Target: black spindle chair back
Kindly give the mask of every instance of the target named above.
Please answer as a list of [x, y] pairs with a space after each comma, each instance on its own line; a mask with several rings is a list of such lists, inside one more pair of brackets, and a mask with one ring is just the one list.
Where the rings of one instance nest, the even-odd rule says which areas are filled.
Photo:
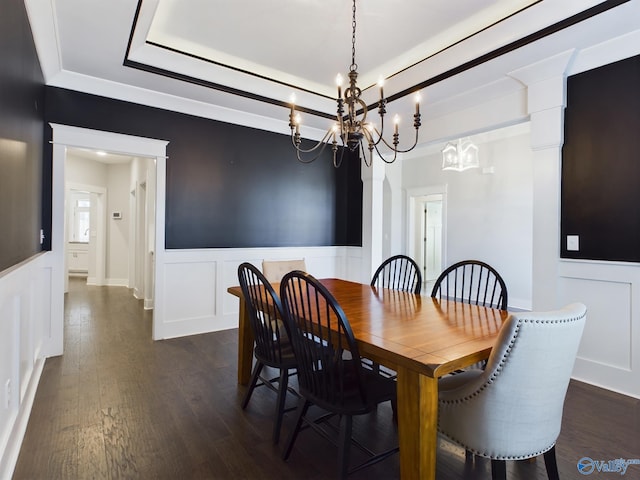
[[281, 301], [272, 286], [260, 271], [250, 263], [243, 263], [238, 270], [240, 285], [245, 298], [255, 342], [254, 353], [256, 357], [267, 365], [274, 367], [278, 367], [286, 356], [287, 360], [291, 355], [291, 348], [288, 338], [289, 338], [283, 318]]
[[422, 276], [419, 268], [416, 262], [410, 257], [403, 255], [397, 255], [389, 258], [380, 265], [374, 274], [371, 281], [371, 286], [411, 292], [419, 294], [422, 287]]
[[[300, 393], [314, 404], [337, 413], [367, 410], [368, 404], [363, 385], [359, 351], [350, 326], [344, 312], [332, 294], [318, 281], [310, 275], [300, 271], [294, 271], [285, 276], [281, 285], [281, 296], [288, 320], [291, 339], [298, 363], [298, 378]], [[349, 351], [350, 355], [343, 355], [344, 351]]]
[[444, 298], [471, 304], [507, 310], [508, 296], [506, 285], [499, 273], [491, 266], [483, 262], [475, 260], [465, 260], [454, 264], [443, 271], [437, 279], [430, 295], [434, 298]]

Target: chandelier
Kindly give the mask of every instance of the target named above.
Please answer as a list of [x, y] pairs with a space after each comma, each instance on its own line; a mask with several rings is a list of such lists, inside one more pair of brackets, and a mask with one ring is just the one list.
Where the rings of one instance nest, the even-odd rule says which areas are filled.
[[[342, 93], [342, 76], [338, 75], [336, 80], [338, 88], [336, 123], [328, 129], [323, 138], [310, 148], [303, 148], [300, 133], [301, 117], [295, 110], [295, 104], [292, 98], [289, 119], [292, 141], [298, 160], [303, 163], [310, 163], [317, 159], [330, 143], [333, 154], [333, 163], [336, 168], [341, 164], [345, 149], [338, 149], [339, 145], [347, 148], [352, 152], [358, 151], [366, 166], [370, 166], [373, 158], [373, 150], [385, 163], [393, 163], [396, 159], [398, 153], [405, 153], [414, 149], [418, 142], [418, 130], [421, 125], [420, 118], [419, 95], [416, 95], [416, 105], [413, 124], [415, 131], [415, 139], [413, 144], [410, 148], [403, 150], [399, 149], [398, 114], [394, 118], [394, 131], [391, 142], [384, 138], [384, 122], [387, 101], [384, 97], [382, 80], [379, 84], [380, 90], [380, 97], [377, 107], [380, 120], [380, 129], [373, 123], [367, 120], [368, 108], [365, 102], [361, 98], [362, 91], [357, 85], [358, 74], [355, 59], [356, 27], [356, 0], [353, 0], [352, 14], [352, 48], [351, 63], [348, 75], [348, 85]], [[393, 152], [393, 157], [389, 159], [385, 158], [379, 149], [382, 143]], [[368, 159], [364, 150], [365, 143], [369, 152]]]
[[442, 170], [451, 170], [460, 172], [469, 169], [479, 167], [479, 151], [477, 146], [471, 142], [471, 138], [464, 138], [458, 139], [456, 143], [447, 143], [442, 152], [443, 161], [442, 162]]

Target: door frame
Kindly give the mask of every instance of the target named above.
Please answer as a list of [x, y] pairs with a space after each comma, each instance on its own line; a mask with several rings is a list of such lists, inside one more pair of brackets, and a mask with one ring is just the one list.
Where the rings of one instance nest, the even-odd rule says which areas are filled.
[[[101, 131], [65, 125], [50, 123], [52, 130], [52, 229], [51, 234], [52, 276], [51, 321], [50, 344], [48, 349], [49, 355], [59, 355], [63, 354], [64, 336], [64, 291], [66, 271], [65, 266], [65, 203], [65, 161], [67, 147], [84, 148], [94, 150], [102, 150], [132, 156], [152, 158], [156, 165], [155, 216], [155, 261], [156, 268], [153, 275], [155, 280], [154, 299], [157, 298], [159, 268], [164, 260], [165, 245], [164, 243], [165, 217], [166, 165], [166, 150], [168, 141]], [[153, 317], [153, 338], [157, 340], [158, 319], [155, 311]], [[156, 304], [162, 303], [155, 300]]]

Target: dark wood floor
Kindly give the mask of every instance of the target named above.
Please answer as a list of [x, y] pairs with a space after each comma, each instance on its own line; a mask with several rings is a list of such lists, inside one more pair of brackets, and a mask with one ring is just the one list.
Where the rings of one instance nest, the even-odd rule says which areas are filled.
[[[237, 329], [157, 342], [151, 341], [151, 317], [124, 287], [87, 287], [78, 279], [72, 280], [65, 304], [65, 355], [47, 359], [13, 479], [28, 479], [303, 479], [307, 480], [333, 478], [337, 449], [310, 430], [302, 433], [288, 463], [280, 460], [280, 447], [271, 445], [271, 417], [275, 396], [269, 389], [258, 389], [245, 412], [238, 407], [245, 389], [236, 384]], [[586, 478], [578, 473], [576, 464], [583, 456], [599, 460], [640, 458], [640, 401], [573, 381], [567, 396], [563, 428], [556, 450], [562, 479]], [[489, 462], [465, 463], [463, 450], [441, 439], [438, 452], [437, 478], [443, 480], [470, 479], [490, 479]], [[375, 413], [357, 422], [357, 436], [378, 449], [398, 442], [389, 407], [381, 406]], [[546, 479], [542, 458], [535, 463], [513, 462], [507, 466], [510, 480]], [[355, 479], [398, 479], [398, 455], [351, 477]], [[640, 478], [640, 465], [630, 465], [625, 478]], [[619, 478], [619, 474], [594, 472], [593, 478]], [[285, 439], [292, 414], [286, 415], [284, 429]]]

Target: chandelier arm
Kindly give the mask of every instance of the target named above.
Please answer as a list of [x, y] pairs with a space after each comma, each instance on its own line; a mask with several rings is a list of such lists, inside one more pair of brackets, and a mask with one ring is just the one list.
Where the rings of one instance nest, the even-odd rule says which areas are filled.
[[306, 164], [312, 163], [313, 162], [320, 157], [328, 144], [324, 143], [317, 154], [311, 158], [303, 158], [300, 153], [309, 153], [307, 152], [301, 152], [300, 150], [296, 149], [296, 155], [299, 162]]
[[345, 148], [341, 148], [339, 159], [336, 162], [336, 155], [337, 145], [334, 141], [334, 144], [332, 148], [333, 150], [333, 162], [334, 168], [338, 168], [341, 166], [343, 159]]
[[[406, 149], [399, 149], [390, 143], [380, 135], [380, 139], [385, 146], [391, 150], [397, 153], [407, 153], [413, 150], [417, 145], [419, 137], [418, 130], [416, 129], [414, 144], [410, 147]], [[379, 142], [373, 144], [376, 146], [376, 150], [380, 155], [380, 153], [377, 147]]]
[[362, 160], [364, 163], [366, 167], [370, 167], [372, 163], [372, 155], [373, 145], [372, 143], [368, 143], [369, 156], [369, 160], [367, 162], [367, 157], [365, 152], [364, 147], [362, 140], [360, 140], [359, 151], [359, 156]]
[[[397, 158], [397, 154], [400, 153], [407, 153], [405, 152], [400, 152], [396, 150], [391, 147], [388, 147], [394, 152], [394, 156], [391, 160], [387, 160], [379, 149], [377, 144], [372, 144], [375, 149], [375, 150], [378, 155], [385, 163], [389, 164], [394, 163]], [[383, 139], [383, 143], [388, 146], [388, 144]]]
[[[381, 128], [379, 131], [375, 125], [373, 125], [373, 129], [375, 132], [377, 136], [377, 140], [375, 142], [371, 142], [375, 145], [377, 145], [381, 143], [381, 141], [385, 141], [383, 140], [384, 124], [384, 117], [381, 117]], [[371, 138], [372, 138], [373, 141], [373, 135]]]
[[410, 147], [408, 149], [402, 150], [400, 149], [396, 151], [399, 153], [407, 153], [413, 150], [417, 145], [419, 138], [418, 129], [416, 129], [414, 144]]
[[310, 153], [316, 150], [321, 147], [323, 149], [326, 147], [329, 136], [333, 133], [333, 129], [329, 129], [325, 134], [323, 138], [317, 142], [314, 146], [306, 149], [299, 146], [296, 142], [292, 133], [291, 139], [294, 146], [297, 152], [302, 153]]
[[[294, 146], [296, 149], [296, 155], [299, 162], [307, 164], [311, 163], [320, 157], [326, 148], [329, 143], [327, 140], [332, 131], [330, 129], [321, 140], [313, 147], [309, 149], [300, 149], [294, 142]], [[311, 158], [303, 158], [302, 154], [303, 155], [317, 150], [319, 147], [320, 149], [316, 155]], [[333, 148], [336, 148], [337, 142], [333, 141]], [[334, 152], [334, 158], [335, 156], [335, 150]]]

